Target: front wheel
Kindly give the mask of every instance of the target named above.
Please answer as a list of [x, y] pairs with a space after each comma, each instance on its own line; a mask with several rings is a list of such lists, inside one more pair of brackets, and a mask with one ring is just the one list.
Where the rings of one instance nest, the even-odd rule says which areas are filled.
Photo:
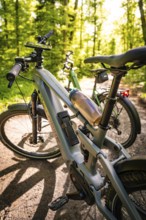
[[[145, 220], [146, 218], [146, 171], [141, 170], [137, 171], [127, 171], [120, 174], [119, 176], [129, 196], [140, 215], [142, 220]], [[109, 185], [106, 196], [106, 206], [111, 210], [115, 217], [119, 220], [132, 220], [128, 214], [126, 209], [122, 203], [121, 202], [112, 185]]]
[[38, 115], [40, 118], [39, 122], [41, 123], [39, 126], [39, 130], [37, 133], [37, 143], [35, 144], [33, 143], [32, 138], [32, 120], [31, 115], [28, 109], [15, 109], [11, 109], [4, 112], [0, 115], [0, 134], [2, 143], [14, 152], [20, 155], [28, 158], [39, 159], [51, 159], [60, 156], [60, 152], [58, 143], [54, 129], [53, 129], [49, 120], [45, 118]]
[[[136, 109], [135, 108], [130, 101], [131, 100], [125, 100], [128, 98], [122, 98], [118, 93], [117, 96], [117, 100], [116, 102], [110, 118], [109, 125], [109, 129], [107, 133], [108, 136], [112, 138], [116, 141], [123, 145], [124, 148], [127, 148], [131, 146], [134, 142], [137, 136], [137, 128], [140, 127], [140, 122], [138, 114], [134, 114], [135, 112], [137, 113]], [[107, 93], [104, 93], [99, 96], [100, 97], [95, 97], [94, 100], [100, 107], [102, 111], [104, 107], [107, 99]], [[98, 101], [97, 103], [97, 99], [99, 99]]]

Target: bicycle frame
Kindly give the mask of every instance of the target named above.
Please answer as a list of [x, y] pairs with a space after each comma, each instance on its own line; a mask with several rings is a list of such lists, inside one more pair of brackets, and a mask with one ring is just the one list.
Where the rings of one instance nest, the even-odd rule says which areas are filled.
[[[119, 84], [122, 77], [122, 73], [115, 74], [111, 89], [109, 95], [108, 100], [104, 109], [100, 124], [98, 128], [93, 128], [79, 112], [74, 107], [69, 99], [68, 93], [66, 90], [48, 70], [42, 68], [37, 68], [33, 75], [35, 83], [37, 89], [40, 93], [39, 95], [42, 103], [44, 107], [46, 115], [50, 115], [61, 144], [60, 150], [63, 158], [69, 168], [72, 164], [76, 164], [76, 169], [81, 176], [91, 189], [94, 195], [96, 203], [99, 209], [106, 218], [110, 220], [114, 220], [115, 218], [111, 212], [102, 204], [101, 199], [102, 195], [100, 191], [104, 185], [104, 181], [103, 178], [97, 170], [96, 167], [97, 161], [100, 160], [100, 162], [103, 167], [106, 174], [110, 180], [118, 195], [120, 199], [124, 205], [132, 219], [135, 220], [141, 219], [137, 211], [130, 200], [113, 166], [117, 161], [123, 158], [130, 158], [130, 156], [124, 148], [113, 140], [106, 136], [107, 127], [113, 108], [115, 101], [115, 95], [118, 89]], [[93, 143], [79, 128], [76, 133], [76, 134], [81, 143], [87, 147], [85, 148], [89, 151], [90, 155], [87, 163], [84, 163], [84, 159], [80, 147], [80, 142], [72, 146], [69, 143], [65, 135], [57, 117], [56, 117], [58, 113], [64, 111], [62, 106], [62, 102], [71, 110], [76, 117], [78, 117], [83, 124], [86, 124], [86, 126], [93, 136]], [[108, 160], [106, 156], [101, 149], [104, 144], [110, 148], [113, 147], [119, 152], [119, 159], [112, 162]]]
[[80, 90], [81, 90], [81, 88], [79, 84], [79, 82], [75, 73], [73, 69], [74, 68], [71, 68], [69, 74], [69, 78], [72, 83], [74, 87]]

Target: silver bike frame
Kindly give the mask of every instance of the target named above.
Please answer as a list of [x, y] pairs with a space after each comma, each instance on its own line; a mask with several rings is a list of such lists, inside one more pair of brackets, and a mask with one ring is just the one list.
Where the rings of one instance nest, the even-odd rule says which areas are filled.
[[[101, 212], [107, 219], [112, 220], [116, 219], [110, 211], [106, 207], [101, 201], [101, 196], [100, 189], [104, 186], [103, 179], [99, 173], [96, 168], [97, 160], [99, 160], [106, 174], [110, 180], [114, 188], [127, 211], [130, 216], [133, 220], [139, 220], [141, 219], [136, 209], [130, 200], [113, 166], [114, 162], [111, 163], [101, 149], [104, 144], [108, 147], [116, 147], [119, 151], [120, 159], [125, 158], [129, 158], [130, 156], [124, 148], [119, 144], [118, 144], [108, 137], [106, 137], [106, 131], [101, 128], [93, 128], [78, 111], [74, 107], [69, 99], [68, 93], [65, 89], [49, 71], [45, 69], [41, 68], [36, 68], [33, 75], [36, 87], [40, 94], [41, 101], [44, 107], [46, 115], [50, 116], [52, 120], [59, 139], [61, 144], [60, 149], [63, 158], [68, 167], [74, 161], [76, 162], [78, 171], [83, 177], [87, 182], [90, 187], [93, 194], [98, 208]], [[87, 127], [94, 137], [96, 141], [94, 143], [85, 135], [80, 131], [82, 130], [77, 130], [76, 133], [80, 141], [84, 144], [86, 148], [89, 152], [89, 158], [87, 163], [84, 163], [84, 159], [80, 147], [80, 143], [73, 146], [70, 146], [66, 139], [61, 127], [57, 118], [57, 113], [64, 111], [62, 101], [72, 112], [72, 113], [78, 117], [82, 123], [87, 123]]]

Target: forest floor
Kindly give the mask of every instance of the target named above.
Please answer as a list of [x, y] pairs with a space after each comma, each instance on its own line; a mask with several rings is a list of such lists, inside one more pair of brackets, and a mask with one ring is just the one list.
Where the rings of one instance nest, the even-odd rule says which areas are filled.
[[[103, 216], [99, 212], [95, 205], [91, 206], [87, 206], [84, 201], [70, 201], [59, 210], [54, 212], [48, 209], [48, 204], [53, 200], [60, 196], [64, 195], [68, 192], [72, 191], [72, 187], [66, 167], [61, 157], [53, 160], [48, 161], [38, 160], [26, 160], [18, 157], [9, 150], [0, 142], [0, 211], [0, 220], [76, 220], [104, 220]], [[131, 155], [138, 154], [145, 154], [146, 152], [146, 106], [139, 104], [137, 96], [132, 96], [131, 99], [135, 105], [139, 113], [141, 121], [142, 129], [141, 134], [137, 138], [135, 142], [128, 150]], [[90, 89], [91, 83], [85, 80], [84, 87], [90, 94], [92, 86]]]

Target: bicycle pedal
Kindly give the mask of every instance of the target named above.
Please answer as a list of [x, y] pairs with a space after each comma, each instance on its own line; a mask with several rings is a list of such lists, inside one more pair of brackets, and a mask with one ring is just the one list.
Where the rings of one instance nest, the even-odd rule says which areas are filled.
[[83, 200], [85, 198], [85, 194], [82, 192], [78, 193], [80, 192], [74, 192], [72, 193], [68, 193], [66, 194], [69, 200], [71, 199], [72, 200]]
[[59, 209], [69, 201], [69, 199], [67, 195], [66, 196], [62, 196], [57, 198], [57, 199], [53, 201], [49, 204], [49, 208], [54, 211], [55, 211]]

